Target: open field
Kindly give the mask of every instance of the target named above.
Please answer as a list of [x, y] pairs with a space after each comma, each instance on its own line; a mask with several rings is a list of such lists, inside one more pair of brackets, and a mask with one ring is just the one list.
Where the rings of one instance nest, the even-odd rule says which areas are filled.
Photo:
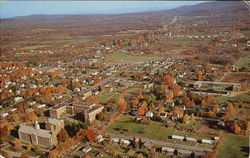
[[244, 66], [250, 68], [250, 58], [245, 57], [243, 58], [239, 58], [235, 65], [237, 66], [235, 67], [240, 67]]
[[246, 102], [250, 102], [250, 93], [245, 93], [247, 94], [242, 94], [237, 96], [231, 97], [226, 96], [222, 96], [222, 99], [227, 102], [228, 101], [234, 102], [235, 101]]
[[117, 97], [118, 95], [118, 93], [116, 92], [112, 92], [108, 93], [104, 92], [105, 93], [101, 93], [98, 97], [98, 98], [100, 102], [104, 102], [108, 100], [109, 99], [113, 99]]
[[113, 53], [106, 55], [104, 60], [106, 64], [107, 63], [112, 63], [129, 62], [138, 62], [153, 61], [161, 59], [163, 57], [157, 56], [137, 56], [127, 55], [126, 53], [120, 52], [116, 52], [114, 53]]
[[250, 51], [244, 51], [244, 55], [242, 57], [238, 59], [236, 63], [235, 62], [236, 67], [240, 67], [244, 66], [248, 68], [250, 68], [250, 60], [249, 55], [250, 57]]
[[224, 144], [221, 149], [219, 153], [218, 158], [244, 158], [248, 157], [248, 140], [249, 140], [248, 136], [239, 136], [232, 134], [228, 134], [225, 136], [225, 140]]
[[[151, 121], [150, 125], [138, 124], [130, 121], [135, 117], [127, 115], [111, 125], [107, 128], [107, 132], [115, 134], [121, 134], [135, 136], [139, 136], [156, 139], [165, 141], [173, 143], [184, 144], [188, 143], [189, 144], [190, 144], [190, 142], [177, 141], [170, 138], [169, 137], [175, 134], [177, 135], [181, 135], [186, 136], [184, 135], [191, 136], [198, 138], [209, 138], [209, 136], [205, 134], [199, 135], [198, 135], [195, 133], [190, 133], [182, 131], [179, 131], [172, 128], [165, 128], [162, 122]], [[191, 144], [191, 145], [195, 145], [197, 143], [191, 143]]]
[[184, 47], [197, 46], [207, 44], [209, 43], [210, 39], [205, 38], [203, 39], [194, 39], [184, 38], [176, 37], [178, 38], [174, 38], [174, 41], [171, 37], [171, 39], [164, 40], [164, 41], [167, 45], [171, 45], [172, 46], [177, 47], [181, 46], [182, 48]]

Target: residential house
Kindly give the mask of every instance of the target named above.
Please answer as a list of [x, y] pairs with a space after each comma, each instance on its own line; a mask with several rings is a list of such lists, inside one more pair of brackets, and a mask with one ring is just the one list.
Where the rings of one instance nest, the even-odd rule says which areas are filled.
[[151, 117], [152, 119], [153, 115], [153, 112], [149, 112], [151, 111], [148, 112], [144, 115], [147, 117]]
[[167, 113], [160, 113], [160, 117], [161, 119], [165, 119], [167, 117]]

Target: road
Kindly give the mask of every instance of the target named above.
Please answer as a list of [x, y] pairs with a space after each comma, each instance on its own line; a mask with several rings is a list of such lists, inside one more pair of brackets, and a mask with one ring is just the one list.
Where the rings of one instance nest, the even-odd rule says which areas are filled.
[[85, 143], [79, 143], [77, 144], [71, 148], [70, 149], [70, 150], [66, 152], [67, 153], [63, 155], [62, 158], [69, 158], [75, 151], [80, 150], [78, 149], [82, 147], [81, 146]]
[[[168, 62], [168, 63], [161, 65], [160, 65], [155, 68], [151, 70], [151, 74], [155, 74], [153, 73], [162, 67], [166, 66], [168, 67], [167, 68], [171, 66], [172, 64], [173, 66], [173, 62]], [[168, 64], [169, 65], [167, 65], [167, 64]]]
[[[213, 150], [209, 148], [203, 147], [192, 146], [180, 144], [176, 144], [163, 141], [153, 139], [145, 138], [140, 137], [143, 142], [146, 142], [158, 145], [170, 147], [177, 148], [186, 149], [186, 150], [202, 152], [213, 152]], [[109, 136], [115, 138], [131, 140], [135, 137], [132, 136], [120, 135], [110, 134], [112, 133], [107, 133], [104, 135]]]

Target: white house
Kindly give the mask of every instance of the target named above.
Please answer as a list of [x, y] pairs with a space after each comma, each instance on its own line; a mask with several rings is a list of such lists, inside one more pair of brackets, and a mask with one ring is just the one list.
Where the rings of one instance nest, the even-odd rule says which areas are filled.
[[98, 135], [96, 138], [96, 139], [99, 143], [104, 141], [104, 139], [102, 135]]
[[119, 139], [115, 138], [111, 138], [111, 142], [115, 143], [119, 143]]
[[92, 149], [92, 147], [90, 146], [88, 146], [82, 149], [82, 151], [86, 153], [90, 152]]
[[15, 97], [14, 100], [16, 102], [22, 101], [23, 99], [23, 97]]
[[165, 119], [167, 117], [167, 113], [160, 113], [160, 117], [161, 119]]
[[153, 112], [148, 112], [144, 115], [147, 117], [151, 117], [152, 119], [153, 115]]

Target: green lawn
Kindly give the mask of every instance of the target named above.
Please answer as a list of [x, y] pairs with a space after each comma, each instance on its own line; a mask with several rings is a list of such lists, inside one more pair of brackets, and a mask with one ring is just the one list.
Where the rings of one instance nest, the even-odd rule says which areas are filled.
[[190, 133], [176, 130], [172, 128], [168, 128], [164, 127], [162, 122], [150, 121], [152, 122], [148, 125], [138, 124], [130, 121], [135, 117], [127, 115], [126, 115], [119, 120], [112, 124], [107, 128], [107, 132], [113, 133], [116, 134], [122, 134], [134, 136], [141, 136], [151, 138], [155, 138], [161, 140], [163, 140], [169, 142], [174, 142], [175, 140], [170, 139], [167, 137], [174, 135], [174, 134], [179, 135], [181, 135], [186, 136], [184, 135], [193, 136], [198, 138], [200, 137], [205, 138], [208, 136], [204, 134], [202, 135], [198, 135], [195, 133]]
[[38, 156], [38, 154], [32, 151], [27, 151], [26, 154], [28, 154], [30, 156], [34, 157]]
[[111, 92], [110, 93], [108, 92], [102, 92], [99, 96], [98, 94], [98, 98], [100, 102], [104, 102], [108, 100], [106, 99], [113, 99], [117, 97], [118, 95], [119, 94], [115, 91]]
[[116, 53], [112, 53], [106, 56], [105, 57], [104, 61], [107, 63], [111, 63], [128, 62], [136, 62], [153, 61], [158, 60], [162, 58], [163, 57], [155, 56], [137, 56], [127, 55], [127, 53], [121, 52], [114, 52]]
[[222, 98], [225, 102], [230, 101], [237, 101], [246, 102], [250, 101], [250, 92], [249, 94], [245, 94], [239, 95], [234, 97], [222, 96]]
[[248, 144], [248, 140], [249, 140], [248, 136], [239, 136], [232, 134], [227, 134], [225, 137], [225, 142], [220, 151], [218, 155], [218, 158], [244, 158], [248, 157], [248, 148], [249, 148]]
[[250, 56], [250, 51], [244, 51], [244, 55], [242, 57], [238, 59], [236, 63], [235, 62], [236, 67], [240, 67], [245, 66], [245, 67], [250, 68], [250, 61], [249, 54]]
[[249, 68], [250, 66], [250, 58], [245, 57], [243, 58], [239, 58], [236, 63], [236, 65], [235, 63], [236, 67], [240, 67], [245, 66]]

